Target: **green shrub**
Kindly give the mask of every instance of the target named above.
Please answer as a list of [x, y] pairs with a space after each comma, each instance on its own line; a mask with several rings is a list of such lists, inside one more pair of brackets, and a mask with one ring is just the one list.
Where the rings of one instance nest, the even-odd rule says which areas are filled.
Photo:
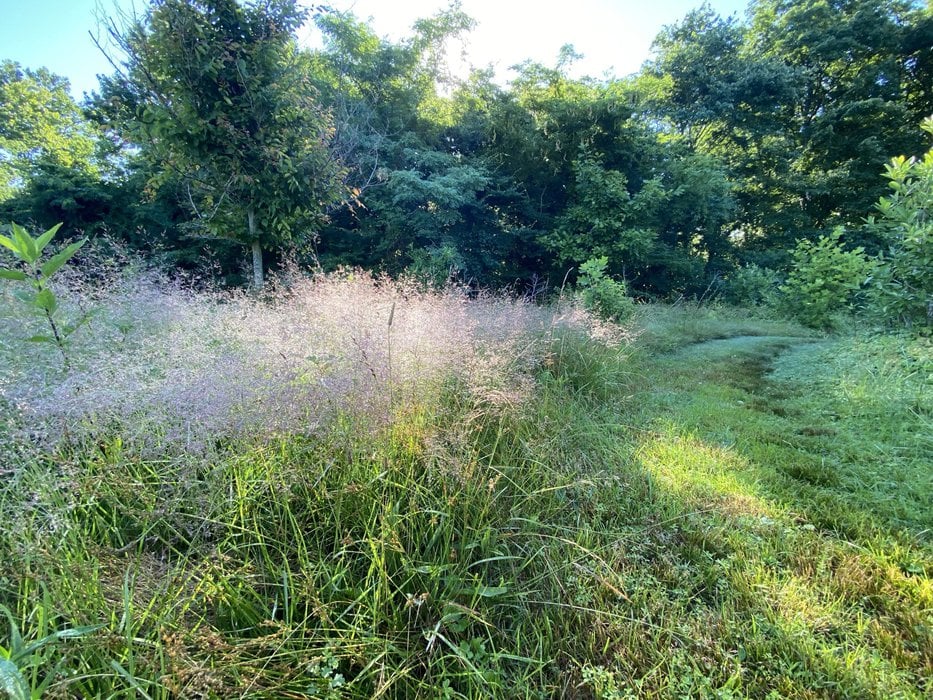
[[618, 322], [626, 319], [631, 316], [634, 310], [634, 305], [632, 299], [628, 297], [625, 283], [618, 281], [606, 276], [605, 272], [609, 259], [605, 256], [597, 258], [592, 258], [580, 265], [580, 273], [577, 283], [584, 306], [602, 319]]
[[[887, 249], [880, 257], [880, 263], [873, 280], [872, 310], [887, 322], [915, 328], [929, 328], [933, 323], [933, 148], [922, 159], [899, 157], [893, 159], [886, 167], [885, 175], [893, 192], [890, 196], [881, 198], [877, 206], [881, 216], [880, 220], [869, 219], [869, 225], [879, 232], [887, 243]], [[924, 121], [922, 128], [933, 135], [933, 116]]]
[[775, 306], [779, 303], [781, 278], [775, 270], [750, 264], [737, 269], [728, 276], [724, 290], [724, 300], [732, 304], [747, 306]]
[[835, 229], [829, 236], [822, 236], [815, 242], [800, 240], [793, 252], [793, 267], [787, 281], [779, 288], [785, 295], [784, 302], [789, 313], [807, 325], [814, 327], [831, 327], [833, 315], [851, 307], [862, 287], [871, 275], [874, 265], [868, 258], [861, 247], [846, 251], [841, 241], [844, 230], [840, 227]]

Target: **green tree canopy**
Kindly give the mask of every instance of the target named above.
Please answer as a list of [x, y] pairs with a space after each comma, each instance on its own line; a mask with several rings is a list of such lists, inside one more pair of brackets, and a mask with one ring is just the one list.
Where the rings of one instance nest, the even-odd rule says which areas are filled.
[[187, 201], [201, 231], [249, 245], [252, 251], [254, 285], [262, 285], [262, 248], [282, 243], [320, 226], [327, 206], [343, 197], [342, 173], [328, 146], [333, 132], [330, 115], [315, 99], [316, 92], [301, 64], [293, 34], [308, 16], [295, 0], [273, 0], [241, 4], [233, 0], [154, 0], [142, 19], [112, 34], [127, 55], [122, 71], [103, 82], [101, 98], [113, 112], [123, 113], [122, 127], [132, 140], [143, 145], [146, 155], [162, 165], [164, 177], [181, 176]]
[[12, 61], [3, 61], [0, 65], [0, 201], [10, 197], [30, 179], [41, 163], [78, 170], [88, 173], [95, 169], [93, 157], [96, 149], [96, 134], [71, 96], [67, 79], [55, 75], [43, 68], [36, 71], [24, 68]]

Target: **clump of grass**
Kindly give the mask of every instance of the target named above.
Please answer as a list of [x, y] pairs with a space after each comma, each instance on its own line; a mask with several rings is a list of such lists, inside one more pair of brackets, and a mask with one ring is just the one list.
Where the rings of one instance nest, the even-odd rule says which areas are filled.
[[[368, 273], [349, 271], [313, 279], [299, 279], [265, 303], [240, 293], [199, 293], [150, 275], [137, 275], [112, 285], [91, 301], [97, 310], [91, 327], [75, 339], [75, 366], [65, 375], [40, 353], [12, 342], [1, 348], [0, 400], [20, 412], [22, 426], [44, 442], [83, 433], [118, 432], [123, 441], [162, 450], [173, 445], [186, 452], [204, 451], [225, 440], [291, 434], [311, 435], [341, 410], [374, 418], [388, 415], [390, 398], [396, 406], [425, 399], [452, 374], [461, 374], [477, 385], [490, 378], [519, 387], [518, 377], [534, 364], [535, 344], [545, 328], [562, 321], [543, 309], [498, 297], [471, 304], [458, 290], [426, 291], [413, 284], [371, 277]], [[12, 327], [16, 321], [11, 313], [0, 321]], [[71, 303], [90, 303], [78, 295]]]
[[[549, 606], [557, 601], [547, 590], [517, 585], [524, 578], [551, 587], [547, 566], [567, 567], [562, 550], [571, 546], [576, 563], [588, 559], [587, 549], [548, 535], [549, 512], [557, 518], [580, 475], [561, 463], [541, 464], [529, 447], [537, 438], [534, 396], [542, 367], [562, 382], [555, 364], [572, 341], [582, 350], [593, 334], [609, 331], [575, 308], [548, 310], [491, 296], [471, 302], [454, 290], [432, 292], [355, 272], [295, 281], [270, 304], [236, 295], [201, 294], [137, 277], [98, 296], [97, 335], [86, 334], [71, 375], [54, 374], [40, 363], [10, 362], [4, 393], [20, 412], [7, 434], [11, 447], [32, 444], [0, 493], [0, 515], [10, 526], [0, 539], [4, 562], [0, 603], [8, 603], [26, 631], [37, 616], [56, 625], [103, 624], [106, 631], [59, 650], [66, 662], [50, 687], [58, 693], [89, 695], [138, 692], [149, 696], [416, 695], [446, 686], [451, 696], [498, 694], [515, 682], [529, 689], [555, 684], [556, 674], [533, 618], [513, 618], [530, 595]], [[601, 392], [595, 376], [579, 396]], [[523, 525], [530, 512], [543, 523]]]

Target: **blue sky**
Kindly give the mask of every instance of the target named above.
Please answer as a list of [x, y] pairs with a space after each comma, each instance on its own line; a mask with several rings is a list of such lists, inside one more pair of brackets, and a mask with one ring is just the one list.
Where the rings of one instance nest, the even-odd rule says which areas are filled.
[[[552, 65], [561, 45], [571, 43], [586, 57], [575, 66], [575, 73], [600, 77], [608, 72], [621, 76], [634, 72], [649, 55], [650, 43], [664, 25], [678, 21], [691, 9], [701, 4], [701, 0], [582, 0], [559, 3], [544, 3], [539, 0], [462, 0], [463, 9], [479, 22], [469, 38], [466, 50], [471, 64], [482, 66], [493, 63], [500, 75], [505, 76], [507, 67], [528, 58]], [[43, 66], [70, 79], [75, 97], [97, 88], [96, 74], [112, 72], [110, 67], [89, 36], [98, 32], [97, 17], [114, 13], [114, 8], [132, 9], [134, 0], [29, 0], [0, 0], [0, 59], [11, 59], [33, 69]], [[414, 19], [430, 15], [449, 4], [444, 0], [333, 0], [329, 4], [337, 9], [352, 9], [358, 17], [370, 18], [378, 34], [395, 38], [405, 36]], [[746, 0], [711, 0], [712, 7], [722, 15], [744, 15]], [[305, 31], [302, 40], [313, 43], [311, 30]], [[141, 0], [135, 0], [135, 7], [142, 10], [147, 4]]]

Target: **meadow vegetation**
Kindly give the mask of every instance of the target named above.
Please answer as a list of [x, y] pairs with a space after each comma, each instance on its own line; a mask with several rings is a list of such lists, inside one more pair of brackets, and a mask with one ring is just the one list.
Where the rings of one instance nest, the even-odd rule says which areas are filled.
[[0, 323], [3, 482], [0, 491], [0, 677], [10, 697], [658, 697], [925, 697], [933, 667], [930, 426], [932, 354], [928, 337], [849, 335], [828, 338], [796, 325], [725, 308], [638, 306], [623, 326], [602, 323], [565, 298], [548, 307], [380, 278], [356, 270], [317, 276], [283, 275], [265, 298], [192, 289], [139, 271], [86, 273], [58, 279], [60, 304], [93, 312], [73, 337], [68, 371], [50, 349], [28, 344], [23, 314], [5, 286]]
[[[453, 79], [444, 52], [476, 24], [457, 3], [415, 24], [410, 37], [390, 42], [351, 14], [289, 0], [153, 0], [136, 16], [104, 21], [114, 71], [79, 108], [62, 77], [0, 60], [0, 591], [0, 694], [14, 698], [686, 698], [921, 698], [933, 696], [933, 345], [933, 100], [933, 13], [902, 0], [754, 0], [744, 23], [701, 7], [660, 32], [640, 73], [621, 79], [572, 78], [573, 46], [563, 46], [554, 68], [526, 60], [503, 87], [490, 69]], [[305, 29], [317, 34], [317, 49], [300, 45]]]

